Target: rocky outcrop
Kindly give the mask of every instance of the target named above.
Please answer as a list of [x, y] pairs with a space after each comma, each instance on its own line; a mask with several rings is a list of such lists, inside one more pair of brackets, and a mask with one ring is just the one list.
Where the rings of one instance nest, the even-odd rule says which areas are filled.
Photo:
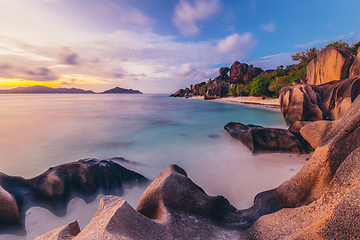
[[251, 150], [253, 154], [258, 153], [273, 153], [277, 152], [286, 153], [296, 153], [301, 154], [308, 153], [314, 149], [310, 145], [298, 132], [294, 132], [287, 130], [283, 129], [271, 128], [265, 128], [261, 126], [253, 125], [245, 125], [240, 123], [230, 122], [223, 128], [233, 137], [241, 141], [247, 148]]
[[[243, 222], [239, 214], [233, 206], [223, 196], [209, 196], [198, 186], [188, 178], [186, 172], [181, 168], [176, 165], [170, 165], [161, 173], [157, 177], [153, 182], [145, 191], [139, 201], [136, 211], [125, 201], [119, 197], [107, 196], [102, 198], [98, 211], [93, 220], [74, 238], [63, 238], [66, 239], [179, 239], [240, 239], [244, 236], [238, 229], [248, 224]], [[46, 233], [46, 236], [52, 236], [57, 230], [53, 231]], [[42, 235], [36, 239], [44, 239]], [[50, 240], [59, 238], [46, 238]]]
[[249, 65], [245, 63], [241, 63], [237, 61], [235, 61], [232, 65], [230, 69], [230, 83], [238, 83], [242, 84], [246, 83], [246, 84], [253, 80], [256, 76], [260, 75], [263, 71], [261, 68], [253, 67], [253, 65]]
[[318, 85], [299, 84], [282, 88], [280, 92], [280, 108], [285, 120], [288, 125], [290, 125], [297, 121], [335, 120], [341, 118], [349, 108], [352, 102], [360, 93], [360, 77], [354, 77], [331, 82], [317, 86]]
[[350, 68], [349, 73], [349, 77], [353, 77], [358, 76], [360, 75], [360, 53], [358, 50], [358, 53], [353, 62], [353, 63]]
[[189, 93], [189, 89], [179, 89], [179, 90], [175, 92], [176, 93], [170, 95], [170, 97], [185, 97], [185, 95]]
[[332, 131], [337, 125], [340, 121], [342, 119], [340, 119], [332, 121], [324, 120], [322, 120], [308, 123], [299, 130], [301, 135], [312, 147], [312, 148], [316, 149], [319, 145]]
[[[346, 50], [334, 48], [326, 48], [318, 53], [317, 57], [311, 61], [307, 67], [307, 77], [306, 83], [308, 84], [319, 85], [330, 82], [336, 80], [340, 80], [344, 79], [349, 78], [349, 71], [354, 61], [355, 57], [354, 53]], [[358, 76], [353, 74], [352, 74], [352, 76]]]
[[88, 203], [93, 201], [99, 193], [118, 195], [122, 195], [125, 189], [150, 183], [148, 179], [137, 173], [129, 170], [111, 160], [85, 159], [75, 162], [61, 165], [51, 168], [39, 176], [29, 179], [25, 179], [21, 177], [15, 177], [0, 173], [0, 233], [12, 232], [16, 230], [20, 230], [24, 231], [24, 219], [26, 210], [34, 206], [39, 206], [47, 209], [58, 216], [64, 216], [66, 212], [68, 202], [73, 198], [78, 197], [83, 199]]
[[[281, 205], [283, 209], [272, 214], [260, 217], [249, 230], [250, 239], [276, 239], [280, 238], [299, 239], [357, 239], [360, 235], [359, 195], [360, 191], [360, 144], [358, 140], [360, 135], [360, 98], [358, 97], [353, 103], [347, 112], [331, 133], [327, 136], [317, 148], [310, 159], [300, 171], [292, 178], [282, 184], [274, 191], [272, 200]], [[263, 205], [271, 205], [275, 203], [271, 201]]]
[[206, 93], [204, 99], [207, 100], [220, 98], [226, 96], [229, 91], [230, 87], [230, 84], [227, 82], [220, 82], [214, 81], [209, 88]]

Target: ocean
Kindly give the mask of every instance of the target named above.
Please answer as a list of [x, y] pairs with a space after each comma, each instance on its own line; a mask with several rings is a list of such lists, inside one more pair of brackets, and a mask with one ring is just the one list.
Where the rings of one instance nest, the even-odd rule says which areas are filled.
[[[126, 168], [136, 171], [152, 180], [169, 165], [174, 163], [185, 169], [191, 179], [210, 195], [224, 195], [238, 210], [250, 207], [255, 196], [259, 192], [275, 188], [298, 172], [305, 162], [306, 157], [293, 154], [264, 154], [255, 156], [237, 140], [232, 138], [223, 128], [229, 121], [261, 125], [268, 127], [287, 128], [279, 110], [193, 99], [170, 98], [166, 95], [153, 94], [3, 94], [0, 97], [0, 171], [9, 175], [31, 178], [42, 173], [50, 167], [87, 158], [107, 159], [113, 157], [122, 157], [131, 162], [121, 164]], [[28, 210], [25, 223], [28, 235], [24, 236], [0, 235], [0, 239], [32, 239], [42, 233], [77, 219], [83, 229], [96, 212], [101, 195], [92, 204], [86, 204], [80, 199], [74, 199], [69, 203], [68, 214], [60, 219], [45, 209], [34, 207]], [[136, 188], [126, 191], [122, 197], [135, 207], [144, 189]]]

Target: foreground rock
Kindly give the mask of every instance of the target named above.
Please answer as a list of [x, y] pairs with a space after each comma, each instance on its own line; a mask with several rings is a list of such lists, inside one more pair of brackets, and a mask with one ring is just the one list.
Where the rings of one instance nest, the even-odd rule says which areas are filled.
[[288, 125], [290, 125], [297, 121], [335, 120], [342, 118], [354, 100], [360, 94], [360, 77], [353, 77], [342, 80], [334, 81], [318, 86], [316, 85], [300, 84], [282, 88], [280, 92], [280, 108], [285, 120]]
[[269, 201], [262, 203], [266, 205], [280, 205], [283, 209], [274, 213], [259, 218], [250, 229], [249, 233], [251, 238], [262, 239], [276, 239], [280, 238], [299, 239], [357, 239], [360, 235], [360, 197], [360, 143], [359, 139], [360, 135], [360, 98], [357, 98], [353, 103], [343, 118], [317, 148], [311, 158], [295, 176], [282, 184], [274, 191]]
[[293, 153], [304, 154], [314, 150], [304, 138], [299, 133], [283, 129], [269, 128], [265, 128], [261, 126], [253, 125], [245, 125], [240, 123], [230, 122], [223, 128], [233, 137], [239, 140], [249, 149], [254, 153], [273, 153], [277, 152], [284, 153]]
[[[242, 239], [243, 235], [239, 228], [246, 226], [246, 222], [243, 222], [237, 211], [224, 197], [220, 196], [213, 197], [208, 195], [198, 186], [188, 178], [185, 171], [176, 165], [171, 165], [161, 172], [154, 181], [145, 191], [138, 204], [136, 211], [125, 201], [119, 197], [109, 196], [103, 197], [100, 204], [98, 212], [89, 224], [79, 233], [75, 237], [71, 236], [65, 237], [60, 239], [167, 239]], [[68, 225], [51, 231], [37, 238], [38, 240], [43, 239], [59, 239], [59, 230], [68, 232]]]
[[76, 162], [61, 165], [51, 168], [39, 176], [29, 179], [25, 179], [21, 177], [15, 177], [0, 173], [0, 233], [11, 233], [17, 230], [24, 231], [25, 211], [34, 206], [39, 206], [47, 209], [59, 217], [65, 215], [68, 202], [75, 197], [83, 198], [86, 203], [92, 202], [99, 193], [117, 195], [122, 195], [125, 189], [150, 183], [148, 179], [137, 173], [129, 170], [111, 160], [84, 159]]

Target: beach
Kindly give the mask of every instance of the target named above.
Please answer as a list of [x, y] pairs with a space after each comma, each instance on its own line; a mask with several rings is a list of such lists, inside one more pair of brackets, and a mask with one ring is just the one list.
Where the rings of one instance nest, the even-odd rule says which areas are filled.
[[[236, 97], [223, 97], [218, 99], [208, 100], [207, 101], [219, 102], [235, 104], [240, 104], [251, 105], [253, 106], [266, 108], [279, 109], [280, 105], [279, 98], [268, 98], [262, 99], [262, 97], [246, 96], [240, 96]], [[193, 96], [192, 99], [197, 99], [204, 100], [204, 96]]]

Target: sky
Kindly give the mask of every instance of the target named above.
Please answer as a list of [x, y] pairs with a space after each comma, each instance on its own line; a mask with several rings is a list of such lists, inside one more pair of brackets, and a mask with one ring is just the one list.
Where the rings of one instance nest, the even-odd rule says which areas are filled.
[[103, 0], [0, 0], [0, 89], [38, 85], [69, 88], [74, 87], [99, 92], [116, 87], [137, 89], [145, 93], [173, 93], [178, 89], [216, 77], [220, 67], [230, 67], [234, 61], [244, 62], [266, 70], [295, 63], [290, 57], [293, 53], [313, 47], [321, 48], [332, 41], [343, 40], [357, 43], [360, 39], [360, 23], [358, 19], [359, 0], [305, 0], [299, 1], [287, 0]]

